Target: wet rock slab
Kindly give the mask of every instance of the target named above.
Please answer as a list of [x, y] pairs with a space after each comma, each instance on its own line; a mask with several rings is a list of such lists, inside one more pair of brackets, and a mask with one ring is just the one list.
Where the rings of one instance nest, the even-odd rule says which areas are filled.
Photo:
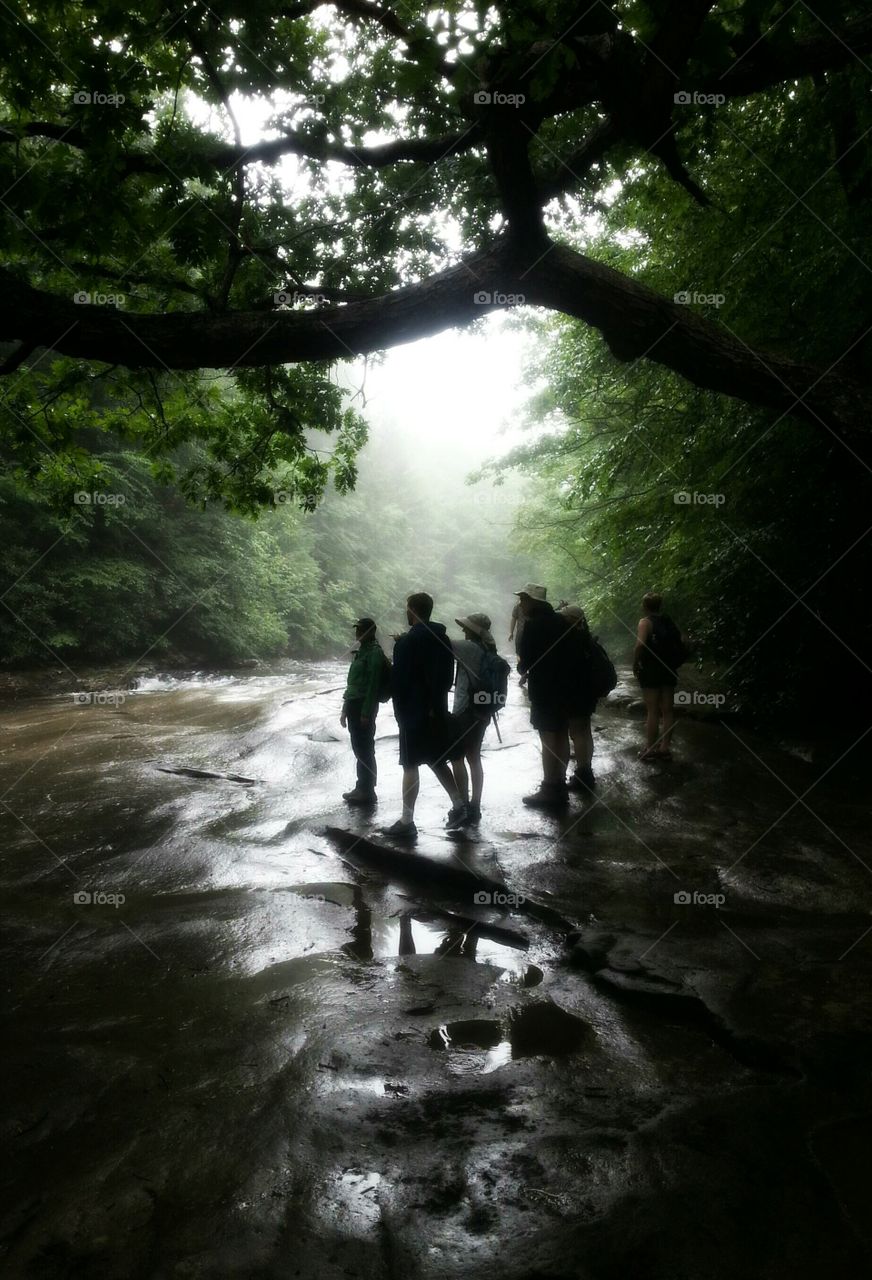
[[[867, 809], [835, 770], [814, 787], [809, 763], [720, 724], [682, 723], [675, 766], [638, 766], [639, 725], [616, 705], [595, 715], [599, 790], [558, 819], [525, 810], [519, 796], [539, 765], [522, 703], [515, 700], [486, 756], [485, 814], [480, 829], [460, 840], [445, 835], [442, 793], [424, 779], [416, 854], [384, 853], [373, 823], [339, 804], [350, 761], [335, 726], [342, 671], [327, 665], [276, 678], [269, 672], [205, 682], [147, 679], [122, 710], [85, 714], [45, 699], [8, 721], [9, 830], [2, 873], [7, 926], [3, 955], [12, 1016], [7, 1046], [7, 1149], [11, 1158], [0, 1231], [4, 1275], [40, 1277], [313, 1277], [706, 1280], [855, 1277], [872, 1272], [868, 1220], [872, 1050], [872, 899]], [[380, 823], [396, 817], [399, 773], [391, 718], [379, 718]], [[483, 885], [522, 896], [536, 908], [471, 901]], [[228, 785], [217, 774], [261, 780], [259, 787]], [[99, 891], [126, 895], [118, 908], [96, 900]], [[158, 772], [169, 761], [186, 771], [179, 778]]]

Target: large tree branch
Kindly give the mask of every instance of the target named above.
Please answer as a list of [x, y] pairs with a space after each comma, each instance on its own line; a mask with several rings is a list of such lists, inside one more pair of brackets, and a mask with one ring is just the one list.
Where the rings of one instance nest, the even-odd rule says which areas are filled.
[[487, 312], [520, 301], [573, 315], [599, 330], [618, 359], [629, 361], [646, 358], [671, 369], [699, 386], [823, 425], [840, 436], [867, 445], [872, 414], [872, 388], [834, 369], [827, 371], [771, 351], [753, 349], [725, 328], [608, 267], [563, 246], [553, 245], [544, 254], [523, 256], [508, 238], [437, 275], [375, 299], [305, 312], [176, 313], [150, 316], [80, 305], [36, 289], [7, 273], [0, 312], [0, 339], [49, 348], [70, 356], [133, 367], [184, 369], [264, 366], [275, 363], [333, 359], [377, 351], [473, 321]]
[[778, 38], [765, 38], [756, 42], [745, 55], [740, 51], [734, 63], [721, 73], [696, 76], [684, 87], [734, 97], [747, 96], [781, 84], [830, 70], [839, 70], [872, 53], [872, 15], [847, 23], [837, 31], [823, 28], [813, 37], [801, 37], [785, 42], [780, 31]]
[[[449, 156], [470, 150], [482, 140], [478, 124], [464, 131], [425, 138], [400, 139], [370, 146], [335, 143], [316, 135], [293, 132], [248, 146], [223, 141], [208, 141], [196, 153], [196, 163], [225, 171], [233, 166], [273, 162], [290, 153], [321, 161], [335, 161], [356, 168], [382, 168], [403, 161], [431, 164]], [[79, 128], [58, 122], [36, 121], [21, 125], [0, 121], [0, 143], [15, 143], [23, 137], [51, 139], [87, 152], [92, 147], [98, 152], [104, 143], [93, 143]], [[124, 153], [122, 165], [125, 174], [146, 173], [166, 174], [169, 167], [174, 173], [179, 168], [175, 159], [170, 166], [152, 150], [133, 150]]]

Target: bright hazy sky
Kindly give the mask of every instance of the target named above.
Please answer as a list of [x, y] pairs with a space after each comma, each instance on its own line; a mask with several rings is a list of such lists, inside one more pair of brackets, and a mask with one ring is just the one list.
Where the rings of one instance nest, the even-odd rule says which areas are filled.
[[[496, 313], [483, 317], [473, 330], [453, 330], [387, 351], [382, 364], [370, 367], [366, 379], [366, 406], [363, 411], [375, 433], [380, 422], [391, 422], [402, 428], [403, 436], [427, 445], [422, 451], [432, 458], [449, 452], [470, 469], [521, 442], [522, 436], [514, 427], [526, 394], [520, 383], [524, 349], [529, 349], [531, 338], [514, 330], [503, 314]], [[269, 101], [232, 94], [231, 99], [245, 146], [278, 133], [266, 125], [274, 106]], [[225, 112], [217, 112], [188, 94], [184, 106], [194, 120], [205, 127], [218, 129], [231, 136]], [[276, 168], [291, 200], [300, 181], [297, 157], [286, 156]], [[359, 371], [347, 368], [340, 373], [340, 381], [360, 386], [362, 362]], [[341, 189], [343, 177], [342, 165], [329, 165], [327, 179]]]
[[528, 394], [520, 384], [524, 350], [529, 348], [531, 337], [510, 328], [502, 315], [486, 316], [473, 331], [453, 330], [388, 350], [382, 363], [370, 368], [366, 377], [366, 416], [377, 431], [379, 422], [391, 422], [402, 428], [404, 435], [433, 447], [438, 441], [472, 468], [494, 455], [503, 453], [523, 439], [517, 427], [522, 405]]

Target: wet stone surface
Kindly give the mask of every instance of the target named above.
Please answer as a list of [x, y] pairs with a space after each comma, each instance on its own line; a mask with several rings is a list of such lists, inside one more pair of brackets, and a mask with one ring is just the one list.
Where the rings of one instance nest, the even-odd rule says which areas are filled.
[[[635, 691], [625, 682], [594, 718], [598, 791], [559, 819], [525, 809], [519, 797], [538, 780], [538, 750], [517, 690], [503, 719], [503, 744], [488, 740], [483, 824], [459, 839], [444, 831], [445, 801], [433, 778], [423, 778], [414, 859], [397, 855], [377, 829], [399, 816], [396, 725], [383, 708], [379, 724], [380, 806], [373, 816], [347, 810], [339, 797], [353, 780], [350, 754], [338, 725], [336, 664], [293, 664], [208, 678], [145, 676], [118, 706], [76, 704], [69, 696], [19, 700], [2, 713], [4, 961], [7, 1014], [6, 1167], [0, 1246], [4, 1276], [59, 1277], [474, 1277], [685, 1280], [867, 1275], [872, 1264], [868, 1153], [872, 1110], [872, 840], [850, 753], [814, 765], [729, 723], [683, 720], [673, 765], [640, 766]], [[494, 884], [524, 902], [498, 902]]]

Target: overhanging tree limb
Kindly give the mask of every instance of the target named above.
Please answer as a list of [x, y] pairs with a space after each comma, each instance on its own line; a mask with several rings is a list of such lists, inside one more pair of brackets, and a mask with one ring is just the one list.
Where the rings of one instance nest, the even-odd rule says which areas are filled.
[[872, 387], [845, 375], [837, 366], [829, 371], [776, 353], [753, 348], [723, 327], [624, 275], [569, 248], [555, 244], [525, 262], [517, 244], [504, 240], [425, 280], [374, 299], [304, 312], [174, 313], [150, 316], [76, 304], [33, 288], [11, 275], [4, 277], [0, 310], [0, 340], [16, 340], [76, 357], [133, 367], [179, 369], [253, 367], [288, 362], [329, 360], [373, 352], [466, 324], [517, 299], [579, 318], [601, 332], [615, 356], [624, 361], [648, 359], [672, 369], [696, 385], [822, 425], [847, 440], [867, 441], [872, 413]]
[[726, 70], [710, 75], [695, 75], [685, 87], [733, 97], [747, 96], [780, 84], [829, 70], [839, 70], [872, 53], [872, 15], [847, 23], [838, 29], [821, 28], [814, 36], [785, 39], [783, 33], [756, 41], [746, 54], [741, 53]]
[[[474, 126], [463, 132], [455, 132], [432, 137], [401, 139], [369, 146], [335, 143], [322, 136], [290, 131], [277, 138], [246, 146], [236, 143], [207, 140], [194, 154], [194, 164], [224, 171], [234, 166], [259, 163], [270, 164], [288, 154], [326, 162], [333, 161], [355, 168], [381, 168], [404, 161], [433, 164], [449, 156], [470, 150], [480, 141], [479, 128]], [[79, 128], [58, 122], [36, 121], [20, 125], [0, 121], [0, 143], [11, 144], [23, 138], [43, 138], [61, 143], [86, 152], [93, 147], [99, 149]], [[122, 154], [121, 167], [125, 174], [152, 173], [165, 176], [169, 166], [174, 172], [191, 166], [189, 160], [185, 166], [173, 155], [171, 167], [152, 150], [133, 149]]]

